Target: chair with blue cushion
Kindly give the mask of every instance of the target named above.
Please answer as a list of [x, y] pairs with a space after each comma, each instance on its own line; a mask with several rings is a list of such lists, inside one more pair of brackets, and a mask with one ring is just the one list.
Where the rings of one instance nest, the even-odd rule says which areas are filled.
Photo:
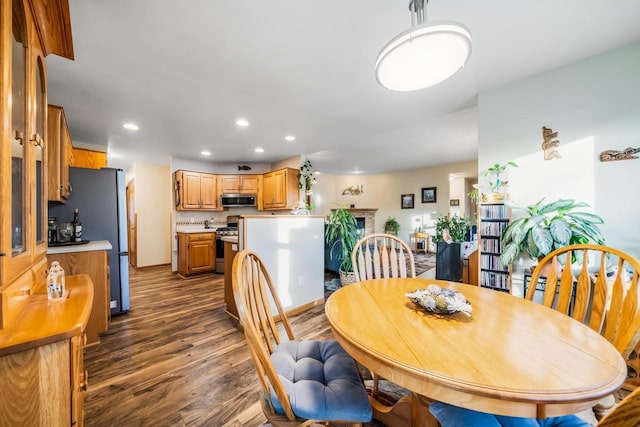
[[297, 340], [284, 311], [266, 267], [255, 252], [246, 249], [239, 252], [234, 259], [232, 271], [232, 286], [240, 321], [256, 368], [263, 393], [262, 406], [266, 418], [274, 426], [310, 425], [315, 422], [346, 423], [358, 426], [371, 421], [372, 411], [365, 389], [353, 359], [333, 340], [321, 341]]
[[[564, 427], [589, 427], [592, 425], [574, 415], [570, 415], [543, 419], [524, 418], [495, 415], [471, 410], [439, 402], [433, 402], [430, 406], [430, 411], [438, 421], [442, 427]], [[598, 422], [597, 427], [640, 427], [640, 387], [627, 396], [606, 415], [603, 419]]]

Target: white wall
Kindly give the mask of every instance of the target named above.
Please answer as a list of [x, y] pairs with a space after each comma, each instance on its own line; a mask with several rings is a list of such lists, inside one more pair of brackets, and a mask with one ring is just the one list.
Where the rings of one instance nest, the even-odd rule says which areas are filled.
[[135, 196], [135, 209], [137, 216], [137, 266], [141, 267], [165, 264], [171, 263], [171, 215], [172, 185], [168, 166], [163, 166], [135, 163], [127, 174], [129, 179], [134, 178]]
[[[599, 154], [605, 150], [623, 150], [628, 147], [640, 148], [640, 42], [626, 47], [506, 85], [479, 95], [479, 166], [481, 170], [497, 162], [515, 161], [520, 166], [509, 170], [511, 200], [520, 205], [528, 205], [544, 197], [547, 202], [562, 198], [572, 198], [589, 203], [593, 211], [604, 218], [605, 224], [602, 228], [607, 244], [640, 258], [640, 234], [637, 229], [640, 209], [640, 159], [611, 162], [599, 162]], [[551, 127], [558, 135], [561, 159], [543, 160], [541, 126]]]

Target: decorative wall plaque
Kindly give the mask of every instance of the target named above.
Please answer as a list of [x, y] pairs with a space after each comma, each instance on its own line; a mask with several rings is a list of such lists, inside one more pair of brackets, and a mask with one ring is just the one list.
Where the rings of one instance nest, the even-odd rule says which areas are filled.
[[622, 151], [612, 150], [607, 150], [603, 151], [600, 155], [600, 161], [604, 162], [613, 161], [623, 160], [638, 159], [638, 156], [632, 155], [640, 152], [640, 147], [636, 148], [628, 147]]
[[544, 152], [544, 160], [550, 160], [556, 158], [560, 158], [561, 156], [558, 150], [559, 140], [553, 139], [556, 138], [558, 133], [553, 131], [552, 129], [545, 126], [543, 126], [542, 129], [543, 140], [542, 144], [542, 148]]
[[356, 185], [357, 186], [352, 186], [343, 190], [342, 195], [361, 195], [363, 192], [363, 185], [358, 186]]

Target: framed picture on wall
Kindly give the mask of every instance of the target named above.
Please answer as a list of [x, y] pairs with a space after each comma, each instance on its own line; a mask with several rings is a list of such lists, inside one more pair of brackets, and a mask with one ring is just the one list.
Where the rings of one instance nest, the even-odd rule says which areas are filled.
[[450, 206], [459, 206], [460, 204], [460, 200], [458, 199], [451, 199], [450, 202]]
[[422, 188], [422, 203], [435, 203], [437, 199], [436, 198], [436, 187], [425, 187], [427, 188]]
[[404, 209], [413, 209], [414, 207], [414, 194], [403, 194], [401, 197], [401, 208]]

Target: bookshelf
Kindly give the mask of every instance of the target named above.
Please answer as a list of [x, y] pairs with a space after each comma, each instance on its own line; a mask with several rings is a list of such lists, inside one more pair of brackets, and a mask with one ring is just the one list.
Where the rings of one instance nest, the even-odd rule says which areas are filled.
[[502, 249], [500, 241], [500, 237], [510, 221], [511, 213], [510, 208], [501, 203], [483, 203], [478, 206], [479, 227], [478, 231], [479, 271], [479, 285], [483, 287], [493, 289], [499, 291], [511, 293], [511, 267], [502, 265], [499, 259]]

